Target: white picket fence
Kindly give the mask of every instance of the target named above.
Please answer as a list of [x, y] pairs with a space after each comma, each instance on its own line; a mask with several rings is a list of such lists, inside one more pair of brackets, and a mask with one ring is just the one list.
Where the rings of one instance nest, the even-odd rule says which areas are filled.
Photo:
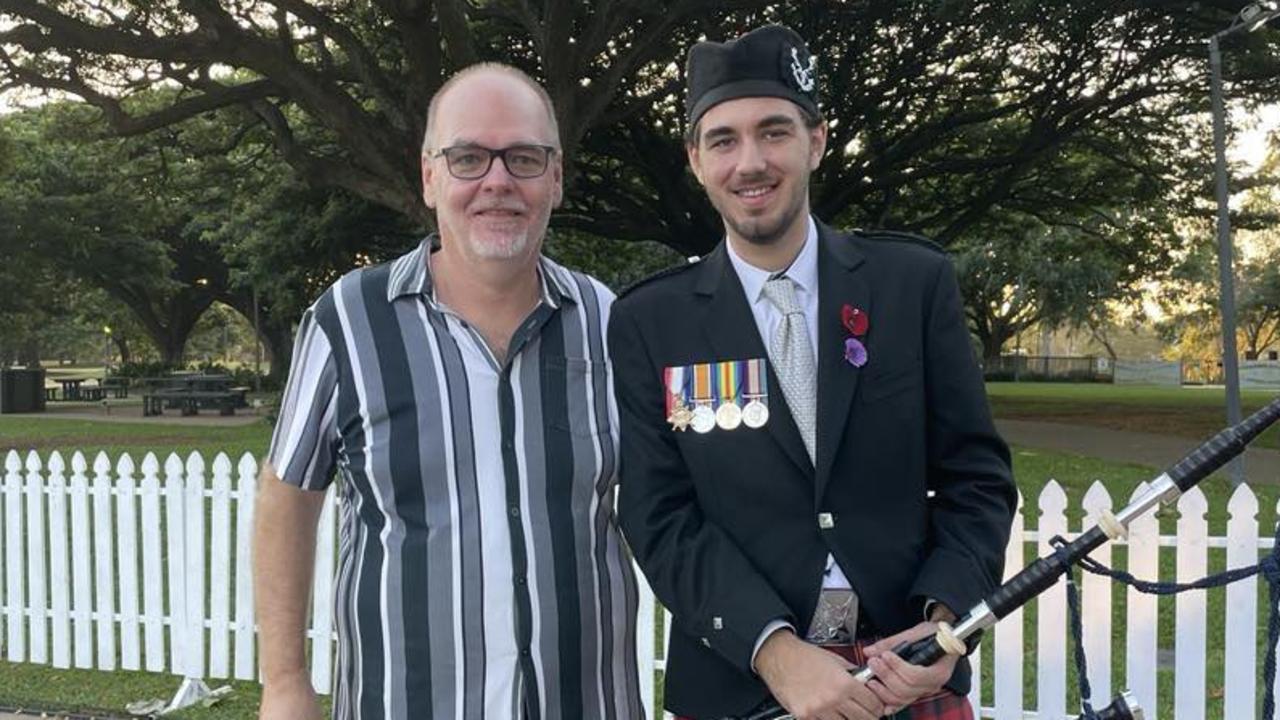
[[[203, 679], [258, 678], [249, 550], [258, 464], [247, 454], [234, 466], [224, 453], [215, 458], [210, 479], [204, 459], [194, 452], [184, 461], [172, 455], [162, 464], [149, 453], [138, 467], [127, 454], [113, 463], [102, 453], [90, 465], [78, 452], [68, 466], [56, 451], [45, 462], [37, 453], [6, 455], [0, 497], [0, 640], [6, 660], [66, 667], [170, 673], [183, 680], [171, 708], [188, 703], [205, 691]], [[1258, 612], [1258, 580], [1251, 579], [1226, 588], [1225, 628], [1224, 677], [1207, 677], [1207, 634], [1210, 621], [1204, 592], [1183, 593], [1176, 598], [1173, 702], [1178, 720], [1205, 719], [1210, 684], [1221, 688], [1222, 716], [1234, 720], [1255, 717], [1261, 675], [1257, 644], [1267, 616]], [[1065, 586], [1060, 583], [1037, 599], [1038, 620], [1035, 632], [1036, 708], [1027, 708], [1023, 695], [1025, 641], [1021, 610], [997, 625], [992, 646], [994, 671], [977, 677], [970, 699], [981, 716], [1003, 720], [1076, 717], [1066, 706], [1068, 661]], [[1209, 506], [1199, 489], [1179, 499], [1176, 535], [1161, 536], [1154, 517], [1139, 518], [1130, 529], [1125, 567], [1141, 578], [1156, 578], [1160, 548], [1174, 548], [1179, 582], [1207, 575], [1210, 548], [1225, 548], [1227, 567], [1250, 565], [1273, 546], [1270, 537], [1259, 537], [1258, 499], [1243, 486], [1230, 498], [1227, 535], [1211, 538], [1204, 518]], [[1123, 677], [1151, 719], [1157, 717], [1157, 600], [1128, 589]], [[1081, 584], [1085, 643], [1096, 706], [1112, 696], [1112, 629], [1112, 583], [1087, 575]], [[332, 686], [334, 640], [331, 607], [335, 552], [318, 552], [311, 635], [312, 681], [321, 690]], [[1037, 556], [1049, 552], [1048, 539], [1056, 534], [1068, 535], [1066, 494], [1051, 481], [1038, 497], [1039, 528], [1027, 531], [1020, 506], [1006, 558], [1010, 574], [1025, 565], [1024, 543], [1037, 543]], [[654, 698], [654, 673], [665, 666], [654, 633], [658, 610], [643, 581], [637, 651], [647, 704]], [[322, 515], [319, 548], [335, 548], [336, 513], [332, 493]], [[1113, 508], [1113, 500], [1099, 483], [1083, 499], [1087, 513]], [[986, 683], [993, 683], [994, 706], [978, 702]], [[1094, 558], [1110, 565], [1113, 545], [1096, 550]]]

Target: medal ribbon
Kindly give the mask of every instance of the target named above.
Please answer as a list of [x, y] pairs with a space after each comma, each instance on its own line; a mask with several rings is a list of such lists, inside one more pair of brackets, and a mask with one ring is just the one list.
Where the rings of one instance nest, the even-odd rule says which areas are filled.
[[757, 400], [762, 398], [764, 394], [763, 383], [766, 379], [764, 371], [762, 359], [747, 360], [746, 397], [752, 400]]
[[720, 396], [723, 403], [737, 404], [736, 399], [739, 387], [739, 361], [726, 361], [719, 364]]
[[668, 417], [672, 414], [675, 402], [675, 396], [676, 380], [675, 376], [677, 368], [673, 367], [665, 367], [663, 370], [663, 383], [665, 399], [665, 416]]
[[711, 375], [711, 364], [699, 364], [693, 366], [694, 383], [693, 392], [693, 398], [694, 402], [709, 400], [713, 399], [711, 395], [712, 390]]

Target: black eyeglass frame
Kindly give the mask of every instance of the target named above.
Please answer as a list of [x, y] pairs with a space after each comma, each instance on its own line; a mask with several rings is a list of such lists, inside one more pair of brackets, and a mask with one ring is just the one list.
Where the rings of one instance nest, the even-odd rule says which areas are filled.
[[[539, 144], [521, 143], [498, 149], [475, 144], [463, 144], [446, 147], [428, 155], [432, 158], [444, 157], [450, 174], [455, 178], [461, 180], [477, 180], [483, 178], [490, 172], [495, 157], [500, 158], [508, 174], [517, 179], [535, 179], [545, 175], [551, 164], [551, 157], [559, 150], [552, 146]], [[542, 170], [532, 175], [523, 175], [513, 170], [508, 159], [508, 153], [516, 150], [538, 149], [543, 152]], [[487, 159], [483, 171], [473, 175], [460, 175], [455, 169], [450, 153], [457, 150], [479, 151], [486, 153]]]

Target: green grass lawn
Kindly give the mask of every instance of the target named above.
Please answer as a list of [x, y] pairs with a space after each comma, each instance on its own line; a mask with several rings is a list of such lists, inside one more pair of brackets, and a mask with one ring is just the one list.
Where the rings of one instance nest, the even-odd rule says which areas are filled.
[[7, 455], [10, 450], [18, 450], [24, 461], [29, 451], [34, 450], [44, 459], [57, 449], [69, 463], [69, 454], [77, 450], [84, 452], [90, 463], [99, 451], [104, 451], [115, 461], [122, 453], [129, 452], [139, 465], [147, 452], [154, 452], [162, 463], [169, 453], [177, 453], [184, 458], [192, 451], [200, 451], [210, 463], [217, 452], [227, 452], [235, 463], [245, 451], [259, 457], [265, 452], [270, 439], [271, 427], [265, 419], [242, 426], [226, 427], [222, 426], [137, 423], [113, 423], [48, 417], [34, 418], [0, 417], [0, 456]]
[[[1221, 428], [1222, 390], [1028, 384], [990, 384], [991, 401], [997, 415], [1167, 432], [1192, 439], [1204, 438]], [[147, 452], [185, 454], [197, 449], [211, 461], [214, 453], [227, 450], [236, 460], [243, 451], [261, 455], [269, 440], [270, 428], [265, 421], [234, 428], [99, 422], [42, 418], [38, 420], [0, 417], [0, 455], [12, 447], [24, 454], [33, 447], [45, 458], [53, 450], [107, 451], [114, 458], [127, 451], [138, 460]], [[106, 711], [121, 714], [124, 703], [147, 698], [168, 698], [181, 682], [168, 674], [58, 670], [43, 666], [0, 662], [0, 708], [16, 706]], [[1038, 494], [1050, 477], [1057, 480], [1069, 495], [1069, 527], [1080, 527], [1080, 500], [1094, 480], [1103, 481], [1117, 506], [1123, 505], [1138, 482], [1151, 479], [1159, 469], [1039, 450], [1014, 447], [1015, 474], [1024, 497], [1028, 527], [1036, 526]], [[234, 696], [213, 707], [188, 710], [175, 717], [191, 720], [255, 717], [259, 694], [257, 684], [236, 682]], [[1222, 685], [1222, 633], [1220, 620], [1224, 596], [1221, 590], [1209, 592], [1208, 681], [1210, 696]], [[1113, 689], [1123, 688], [1124, 588], [1114, 589]], [[1211, 506], [1210, 531], [1220, 535], [1225, 525], [1225, 507], [1232, 488], [1217, 476], [1201, 484]], [[1024, 614], [1027, 661], [1024, 673], [1025, 697], [1035, 698], [1034, 607]], [[1280, 487], [1256, 487], [1260, 507], [1259, 522], [1264, 527], [1273, 526]], [[1160, 601], [1160, 648], [1173, 647], [1173, 600]], [[1172, 717], [1172, 671], [1161, 672], [1162, 717]], [[1160, 512], [1162, 532], [1173, 533], [1177, 512], [1167, 509]], [[1166, 580], [1172, 575], [1173, 552], [1162, 552], [1161, 563]], [[1270, 399], [1264, 394], [1246, 395], [1246, 411]], [[1210, 552], [1211, 572], [1224, 564], [1224, 552]], [[1220, 701], [1210, 701], [1208, 718], [1221, 718]], [[1036, 548], [1028, 545], [1025, 558], [1032, 560]], [[1118, 547], [1113, 559], [1118, 564], [1125, 554]], [[222, 686], [223, 681], [209, 680], [210, 687]], [[991, 652], [985, 653], [984, 665], [990, 665]], [[992, 701], [988, 679], [986, 703]], [[1074, 676], [1067, 684], [1074, 694]], [[1273, 432], [1268, 444], [1278, 445]], [[1259, 637], [1259, 662], [1264, 655]], [[1097, 706], [1109, 701], [1095, 697]]]
[[[993, 412], [997, 418], [1035, 420], [1102, 427], [1119, 430], [1136, 431], [1205, 440], [1226, 426], [1225, 391], [1220, 387], [1187, 387], [1119, 386], [1104, 384], [1041, 383], [987, 383], [987, 390]], [[1245, 416], [1273, 400], [1279, 393], [1257, 391], [1242, 392], [1242, 409]], [[1261, 447], [1280, 448], [1280, 429], [1274, 428], [1254, 442]]]

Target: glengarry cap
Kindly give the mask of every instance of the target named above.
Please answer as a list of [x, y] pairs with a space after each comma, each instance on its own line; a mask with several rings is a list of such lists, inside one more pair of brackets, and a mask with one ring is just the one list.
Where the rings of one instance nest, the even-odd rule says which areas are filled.
[[686, 103], [690, 128], [695, 126], [705, 112], [718, 103], [744, 97], [776, 97], [790, 100], [815, 115], [819, 115], [816, 76], [816, 59], [809, 51], [803, 39], [791, 29], [780, 25], [769, 25], [751, 31], [735, 39], [723, 43], [699, 42], [690, 49], [686, 66], [687, 92]]

